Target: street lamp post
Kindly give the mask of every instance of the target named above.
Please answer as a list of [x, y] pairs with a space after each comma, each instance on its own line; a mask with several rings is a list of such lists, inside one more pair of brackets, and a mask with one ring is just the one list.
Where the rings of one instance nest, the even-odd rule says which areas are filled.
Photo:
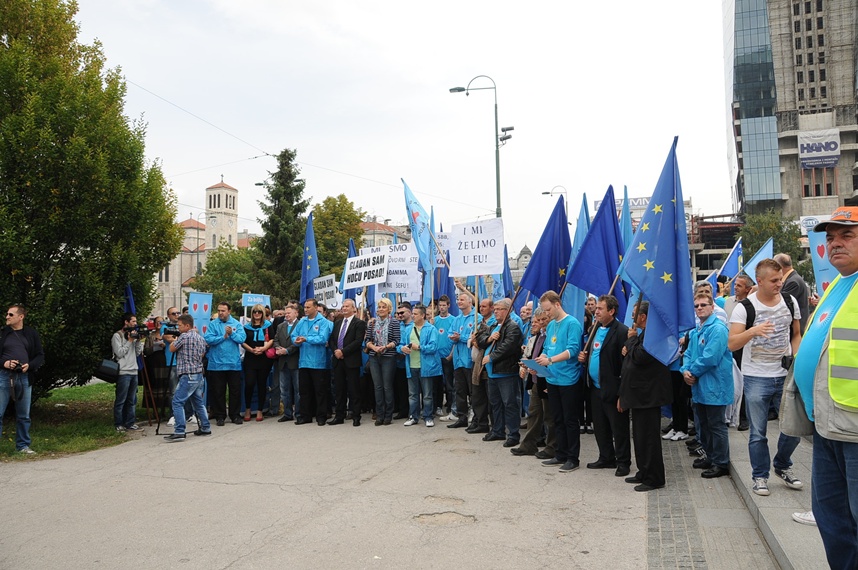
[[[500, 179], [499, 156], [499, 151], [500, 147], [513, 136], [508, 132], [514, 130], [514, 127], [505, 127], [499, 131], [498, 126], [498, 120], [497, 97], [496, 85], [493, 79], [485, 75], [478, 75], [471, 80], [466, 87], [455, 87], [448, 89], [452, 93], [459, 93], [464, 92], [467, 96], [471, 90], [487, 90], [489, 89], [494, 91], [494, 112], [495, 128], [494, 137], [496, 172], [496, 217], [500, 218], [502, 214], [501, 205]], [[492, 87], [471, 88], [471, 83], [475, 80], [481, 78], [485, 78], [492, 82]], [[499, 134], [503, 131], [503, 135]]]
[[[567, 220], [567, 224], [571, 225], [571, 222], [569, 221], [568, 208], [568, 192], [566, 188], [562, 186], [558, 185], [551, 189], [551, 191], [546, 191], [542, 192], [542, 195], [551, 195], [560, 194], [564, 195], [565, 208]], [[561, 188], [562, 190], [556, 190]]]

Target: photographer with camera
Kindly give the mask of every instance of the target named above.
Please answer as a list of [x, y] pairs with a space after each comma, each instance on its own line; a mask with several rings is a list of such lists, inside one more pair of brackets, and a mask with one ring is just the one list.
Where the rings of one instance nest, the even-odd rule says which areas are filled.
[[44, 362], [44, 354], [38, 331], [23, 324], [27, 311], [23, 305], [14, 304], [6, 312], [6, 326], [0, 329], [0, 385], [0, 427], [2, 427], [2, 419], [10, 400], [15, 403], [16, 415], [16, 450], [23, 454], [35, 454], [30, 448], [31, 441], [29, 437], [31, 392], [30, 373], [36, 371]]
[[115, 360], [119, 363], [119, 375], [116, 382], [114, 409], [114, 423], [116, 431], [121, 432], [128, 430], [136, 431], [142, 429], [136, 424], [135, 411], [139, 369], [137, 357], [142, 354], [144, 348], [145, 336], [148, 331], [147, 327], [138, 327], [136, 316], [131, 313], [124, 313], [123, 318], [123, 328], [114, 333], [111, 343]]

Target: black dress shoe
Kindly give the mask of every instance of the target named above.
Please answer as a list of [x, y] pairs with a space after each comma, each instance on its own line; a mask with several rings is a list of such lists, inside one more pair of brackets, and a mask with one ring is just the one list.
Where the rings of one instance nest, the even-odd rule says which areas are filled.
[[376, 420], [374, 423], [375, 426], [379, 426], [383, 425], [384, 422], [383, 419], [376, 419]]
[[277, 420], [279, 424], [280, 423], [288, 422], [293, 420], [293, 418], [285, 415], [283, 415]]
[[510, 439], [508, 439], [504, 442], [503, 447], [508, 448], [512, 448], [518, 445], [519, 445], [519, 441]]
[[722, 476], [729, 475], [729, 469], [724, 467], [712, 466], [711, 468], [706, 470], [701, 473], [701, 477], [709, 479], [712, 478], [717, 478]]
[[408, 418], [408, 415], [406, 414], [397, 414], [393, 416], [394, 421], [395, 420], [399, 420]]
[[310, 420], [307, 420], [299, 418], [295, 422], [296, 425], [301, 425], [305, 424], [310, 423]]
[[487, 433], [482, 439], [484, 441], [488, 442], [505, 440], [504, 436], [499, 436], [491, 433]]
[[243, 422], [243, 418], [239, 417], [236, 417], [231, 420], [233, 424], [240, 425], [241, 425], [245, 422]]
[[216, 425], [220, 427], [223, 427], [225, 424], [225, 420], [223, 419], [217, 419], [216, 421]]
[[634, 490], [638, 492], [644, 492], [651, 491], [657, 489], [663, 488], [664, 485], [657, 486], [653, 486], [642, 483], [635, 486]]
[[446, 426], [449, 428], [463, 428], [468, 426], [468, 422], [464, 419], [460, 419], [455, 422], [448, 425]]
[[192, 433], [196, 436], [209, 436], [213, 433], [210, 431], [203, 431], [202, 429], [198, 429]]
[[355, 427], [359, 427], [361, 424], [361, 419], [358, 417], [357, 417], [353, 419], [353, 426]]
[[544, 438], [540, 439], [536, 442], [536, 447], [544, 447], [546, 446], [546, 442]]
[[553, 455], [548, 453], [543, 450], [539, 450], [534, 456], [538, 459], [545, 460], [550, 459], [555, 456]]
[[638, 477], [637, 473], [635, 476], [626, 478], [623, 480], [627, 483], [634, 484], [638, 484], [642, 483], [642, 479]]
[[749, 430], [749, 425], [747, 421], [740, 421], [740, 422], [737, 428], [738, 431], [745, 431]]
[[320, 426], [324, 426], [328, 424], [323, 420], [324, 421], [317, 421], [317, 425]]
[[[487, 426], [478, 426], [474, 429], [470, 429], [472, 428], [466, 429], [467, 433], [474, 434], [487, 434], [490, 432], [490, 428]], [[499, 439], [503, 439], [502, 437]]]
[[344, 420], [341, 418], [336, 418], [327, 422], [328, 425], [339, 425], [344, 424]]
[[521, 456], [536, 455], [536, 452], [530, 452], [526, 450], [524, 450], [520, 447], [513, 447], [510, 451], [513, 455], [517, 456]]
[[595, 462], [590, 463], [586, 464], [588, 469], [597, 469], [616, 468], [617, 466], [615, 461], [609, 461], [600, 459]]
[[563, 465], [564, 463], [559, 460], [555, 457], [542, 462], [542, 465], [551, 467], [554, 466]]
[[383, 421], [383, 425], [391, 425], [392, 421], [391, 419], [384, 419]]
[[630, 467], [628, 466], [620, 465], [616, 468], [615, 475], [617, 477], [624, 477], [630, 474]]

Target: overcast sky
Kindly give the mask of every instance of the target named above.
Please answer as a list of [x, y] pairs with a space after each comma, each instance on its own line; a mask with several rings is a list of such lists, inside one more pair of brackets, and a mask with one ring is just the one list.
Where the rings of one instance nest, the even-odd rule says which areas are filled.
[[[474, 76], [488, 75], [496, 82], [500, 127], [514, 126], [513, 137], [500, 151], [501, 188], [506, 240], [512, 256], [525, 244], [534, 248], [556, 199], [540, 194], [559, 185], [567, 189], [573, 223], [585, 191], [591, 208], [611, 183], [620, 197], [625, 184], [631, 197], [651, 195], [674, 135], [679, 135], [678, 155], [685, 199], [692, 199], [694, 214], [730, 214], [721, 2], [684, 0], [576, 2], [443, 1], [430, 3], [263, 0], [170, 1], [166, 0], [78, 0], [82, 42], [101, 41], [110, 67], [120, 67], [128, 83], [126, 115], [147, 121], [147, 157], [158, 160], [179, 201], [179, 220], [204, 211], [204, 188], [223, 180], [239, 190], [239, 228], [258, 232], [263, 189], [255, 186], [277, 167], [272, 157], [284, 148], [296, 149], [312, 203], [343, 193], [365, 212], [404, 223], [406, 218], [400, 178], [404, 178], [426, 209], [435, 208], [436, 220], [447, 226], [495, 215], [494, 107], [492, 90], [450, 94], [449, 87], [466, 85]], [[492, 86], [488, 80], [477, 79], [471, 87]]]

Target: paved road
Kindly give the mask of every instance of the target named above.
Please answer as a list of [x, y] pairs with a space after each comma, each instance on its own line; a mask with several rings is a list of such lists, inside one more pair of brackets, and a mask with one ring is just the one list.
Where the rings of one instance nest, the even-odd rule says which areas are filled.
[[669, 473], [668, 488], [649, 494], [635, 492], [611, 471], [586, 470], [583, 464], [597, 457], [593, 435], [582, 437], [582, 470], [567, 474], [541, 466], [537, 459], [514, 457], [497, 442], [489, 443], [438, 423], [435, 428], [392, 426], [299, 426], [266, 422], [216, 428], [213, 436], [168, 445], [148, 427], [144, 436], [116, 447], [66, 458], [0, 464], [4, 529], [0, 536], [0, 569], [58, 568], [265, 568], [287, 565], [291, 568], [463, 568], [634, 568], [690, 567], [699, 568], [777, 568], [728, 476], [705, 484], [690, 467], [680, 442], [665, 450]]

